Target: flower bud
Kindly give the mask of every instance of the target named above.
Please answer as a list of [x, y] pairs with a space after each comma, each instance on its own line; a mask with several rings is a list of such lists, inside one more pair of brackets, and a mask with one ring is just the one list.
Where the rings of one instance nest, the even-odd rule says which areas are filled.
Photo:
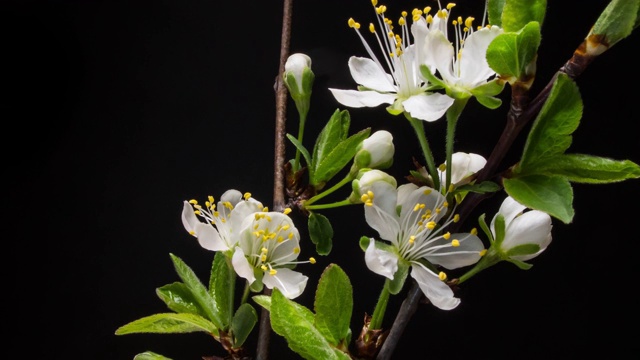
[[366, 139], [359, 145], [358, 150], [354, 158], [354, 164], [358, 169], [369, 168], [385, 169], [390, 167], [392, 165], [395, 148], [394, 147], [392, 134], [387, 131], [382, 130], [376, 132]]
[[352, 192], [347, 200], [354, 204], [363, 204], [362, 196], [367, 194], [371, 190], [379, 186], [391, 186], [396, 189], [397, 185], [397, 182], [395, 178], [388, 174], [380, 170], [374, 169], [362, 169], [359, 173], [357, 178], [352, 181]]
[[311, 69], [311, 58], [305, 54], [299, 53], [295, 53], [289, 56], [285, 64], [285, 70], [283, 76], [284, 83], [288, 90], [291, 96], [295, 102], [299, 112], [305, 117], [308, 111], [310, 99], [315, 76]]

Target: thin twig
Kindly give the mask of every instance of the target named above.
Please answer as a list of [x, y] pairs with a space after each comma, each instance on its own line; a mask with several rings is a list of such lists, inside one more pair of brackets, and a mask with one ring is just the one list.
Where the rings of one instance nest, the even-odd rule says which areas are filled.
[[401, 338], [404, 331], [409, 321], [417, 309], [423, 294], [421, 290], [415, 281], [413, 281], [413, 285], [401, 306], [392, 327], [375, 360], [386, 360], [390, 359], [400, 338]]
[[[286, 120], [287, 90], [283, 83], [282, 78], [286, 61], [289, 55], [292, 10], [293, 0], [284, 0], [283, 11], [283, 18], [281, 36], [280, 61], [278, 74], [275, 81], [276, 107], [274, 153], [274, 172], [273, 211], [283, 211], [285, 207], [285, 180], [284, 165], [286, 160], [285, 148]], [[269, 311], [263, 308], [261, 312], [256, 358], [258, 360], [267, 360], [268, 358], [271, 329]], [[265, 287], [264, 295], [271, 295], [271, 290]]]

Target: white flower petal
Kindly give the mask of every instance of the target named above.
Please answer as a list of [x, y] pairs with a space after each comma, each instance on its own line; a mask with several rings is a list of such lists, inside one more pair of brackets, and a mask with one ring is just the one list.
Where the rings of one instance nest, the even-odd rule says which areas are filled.
[[241, 277], [247, 280], [249, 284], [253, 283], [256, 279], [254, 275], [253, 268], [247, 260], [243, 251], [240, 247], [236, 247], [234, 253], [232, 257], [232, 264], [236, 273]]
[[365, 263], [370, 270], [375, 273], [386, 277], [392, 280], [398, 268], [397, 262], [398, 262], [397, 256], [386, 251], [376, 248], [374, 239], [370, 237], [370, 242], [365, 252]]
[[[440, 265], [448, 269], [455, 269], [474, 264], [480, 260], [480, 251], [484, 250], [484, 245], [478, 236], [467, 233], [457, 233], [451, 235], [448, 241], [441, 237], [434, 241], [431, 246], [437, 248], [430, 254], [424, 257], [430, 262], [435, 265]], [[459, 246], [455, 247], [451, 245], [453, 240], [458, 240]]]
[[182, 223], [185, 229], [188, 232], [194, 236], [196, 236], [195, 231], [195, 226], [201, 223], [196, 216], [192, 206], [188, 201], [184, 201], [183, 206], [183, 210], [181, 216]]
[[498, 214], [502, 214], [504, 218], [505, 222], [505, 227], [508, 227], [510, 223], [514, 218], [525, 210], [527, 207], [519, 203], [509, 195], [502, 203], [498, 212], [494, 217], [491, 222], [490, 227], [493, 234], [495, 235], [495, 230], [494, 226], [496, 218]]
[[502, 244], [502, 249], [509, 249], [519, 245], [528, 244], [536, 244], [540, 246], [540, 250], [534, 254], [519, 256], [513, 256], [514, 259], [525, 261], [535, 257], [545, 250], [552, 240], [551, 233], [552, 226], [551, 221], [551, 217], [547, 214], [543, 212], [535, 210], [531, 210], [517, 217], [511, 222], [507, 228], [505, 238]]
[[382, 68], [372, 60], [368, 58], [352, 56], [349, 60], [348, 64], [352, 77], [357, 83], [366, 87], [367, 88], [380, 92], [396, 92], [397, 88], [394, 84], [393, 78], [388, 74], [384, 72]]
[[453, 66], [454, 50], [453, 46], [449, 41], [444, 33], [439, 30], [432, 29], [427, 36], [427, 43], [428, 49], [426, 52], [427, 63], [433, 63], [440, 74], [441, 78], [447, 83], [454, 84], [457, 82], [457, 78], [453, 73]]
[[423, 92], [412, 96], [402, 102], [403, 107], [413, 118], [431, 122], [440, 119], [446, 112], [453, 103], [454, 99], [445, 94], [435, 93], [428, 94]]
[[199, 244], [204, 248], [208, 250], [215, 251], [224, 251], [230, 249], [234, 244], [227, 244], [217, 231], [211, 224], [200, 223], [195, 226], [195, 231]]
[[400, 229], [397, 216], [384, 211], [378, 206], [369, 206], [365, 205], [365, 220], [369, 226], [378, 232], [380, 238], [393, 242], [395, 245], [397, 242], [397, 235]]
[[486, 54], [488, 46], [497, 36], [504, 31], [495, 25], [490, 28], [485, 27], [474, 32], [466, 38], [460, 59], [460, 71], [461, 83], [468, 87], [473, 88], [486, 82], [489, 77], [493, 76], [496, 73], [490, 68], [486, 59]]
[[487, 162], [485, 158], [477, 154], [471, 153], [456, 152], [452, 156], [451, 177], [452, 184], [455, 184], [467, 177], [471, 175], [476, 173], [484, 167]]
[[271, 289], [277, 288], [281, 291], [283, 295], [289, 299], [293, 299], [299, 296], [304, 291], [309, 277], [303, 275], [300, 273], [287, 268], [278, 268], [276, 275], [270, 275], [268, 271], [265, 274], [263, 280], [264, 285]]
[[455, 297], [450, 287], [445, 283], [439, 279], [438, 275], [434, 273], [419, 263], [413, 263], [412, 266], [411, 276], [416, 280], [421, 290], [433, 305], [443, 310], [449, 310], [453, 309], [459, 305], [460, 299]]
[[329, 88], [337, 101], [343, 105], [354, 108], [369, 107], [375, 107], [384, 104], [392, 104], [397, 96], [392, 93], [381, 93], [374, 91], [345, 90]]

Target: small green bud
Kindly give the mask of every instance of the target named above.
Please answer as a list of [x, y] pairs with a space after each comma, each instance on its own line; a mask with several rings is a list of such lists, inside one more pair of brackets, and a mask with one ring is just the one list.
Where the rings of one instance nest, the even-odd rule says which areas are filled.
[[310, 99], [315, 76], [311, 69], [311, 60], [309, 56], [301, 53], [296, 53], [289, 56], [285, 64], [285, 70], [283, 74], [284, 83], [296, 104], [301, 116], [306, 116], [310, 105]]

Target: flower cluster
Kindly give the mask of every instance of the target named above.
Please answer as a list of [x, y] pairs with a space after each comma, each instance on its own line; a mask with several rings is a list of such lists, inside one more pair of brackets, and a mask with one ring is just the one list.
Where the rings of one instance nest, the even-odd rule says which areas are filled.
[[[291, 209], [286, 209], [284, 213], [270, 211], [248, 193], [243, 194], [237, 190], [233, 189], [225, 192], [218, 203], [210, 196], [203, 207], [196, 200], [184, 201], [182, 216], [182, 222], [186, 230], [197, 239], [201, 246], [207, 250], [228, 252], [232, 257], [232, 263], [236, 273], [247, 281], [255, 289], [261, 289], [262, 283], [271, 289], [276, 287], [289, 298], [295, 298], [302, 293], [309, 278], [291, 269], [292, 265], [309, 262], [315, 263], [315, 259], [311, 258], [307, 261], [297, 261], [300, 250], [300, 234], [288, 214]], [[198, 217], [203, 218], [204, 222], [200, 221]]]

